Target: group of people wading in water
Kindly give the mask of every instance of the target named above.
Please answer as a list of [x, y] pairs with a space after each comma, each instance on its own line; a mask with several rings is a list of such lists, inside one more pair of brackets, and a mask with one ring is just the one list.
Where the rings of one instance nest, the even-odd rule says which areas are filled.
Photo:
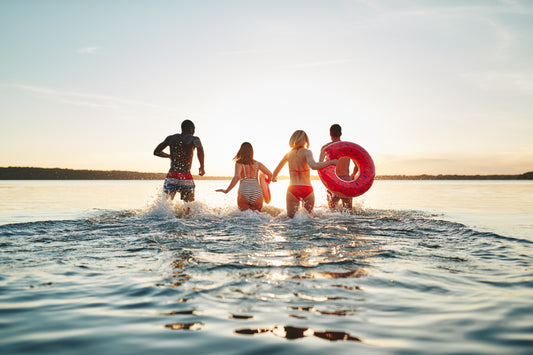
[[[239, 182], [237, 202], [238, 207], [242, 211], [249, 209], [261, 211], [264, 201], [263, 192], [258, 179], [259, 172], [265, 173], [269, 181], [276, 182], [278, 174], [288, 162], [290, 180], [286, 195], [287, 215], [292, 218], [298, 210], [301, 203], [308, 212], [312, 212], [315, 202], [315, 196], [311, 182], [310, 169], [317, 170], [332, 164], [336, 166], [336, 173], [342, 179], [348, 181], [354, 179], [358, 169], [356, 163], [350, 174], [350, 158], [344, 157], [339, 159], [327, 160], [324, 150], [327, 146], [340, 140], [342, 133], [341, 128], [337, 123], [330, 127], [331, 142], [321, 148], [319, 162], [316, 162], [309, 147], [309, 138], [304, 131], [298, 130], [293, 133], [289, 140], [290, 151], [284, 155], [273, 173], [263, 164], [254, 159], [252, 144], [244, 142], [234, 158], [235, 164], [234, 175], [227, 189], [218, 189], [217, 192], [229, 193]], [[165, 179], [163, 188], [169, 199], [173, 199], [178, 191], [181, 196], [181, 200], [188, 202], [194, 201], [194, 192], [195, 186], [192, 174], [190, 173], [195, 148], [200, 165], [199, 170], [199, 176], [205, 175], [204, 164], [204, 152], [200, 139], [194, 135], [195, 127], [192, 121], [186, 120], [181, 123], [181, 133], [169, 136], [155, 148], [154, 155], [165, 158], [170, 158], [171, 164], [170, 169]], [[352, 198], [346, 198], [338, 196], [328, 190], [327, 194], [328, 204], [331, 209], [337, 208], [338, 201], [342, 200], [343, 209], [352, 211]], [[170, 154], [162, 151], [169, 146]]]

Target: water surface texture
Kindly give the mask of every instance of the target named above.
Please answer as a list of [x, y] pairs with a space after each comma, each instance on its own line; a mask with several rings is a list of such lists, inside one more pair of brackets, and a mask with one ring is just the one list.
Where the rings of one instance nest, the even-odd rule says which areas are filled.
[[[531, 221], [533, 183], [412, 182], [377, 182], [370, 192], [359, 200], [354, 214], [327, 211], [320, 185], [316, 185], [318, 203], [314, 216], [299, 214], [293, 220], [286, 218], [283, 208], [283, 181], [273, 192], [277, 197], [263, 213], [239, 212], [235, 206], [235, 195], [214, 194], [214, 188], [225, 187], [226, 181], [199, 181], [196, 203], [185, 205], [180, 202], [170, 204], [157, 198], [158, 182], [1, 182], [2, 224], [0, 230], [0, 352], [7, 354], [30, 353], [49, 354], [177, 354], [324, 354], [527, 354], [533, 352], [533, 287]], [[507, 201], [516, 201], [509, 209], [503, 207]]]

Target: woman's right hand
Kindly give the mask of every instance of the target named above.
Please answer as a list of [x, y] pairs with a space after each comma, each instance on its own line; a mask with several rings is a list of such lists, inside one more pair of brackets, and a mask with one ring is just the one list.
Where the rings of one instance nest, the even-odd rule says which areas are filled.
[[222, 192], [226, 194], [228, 192], [226, 190], [222, 189], [217, 189], [216, 192]]

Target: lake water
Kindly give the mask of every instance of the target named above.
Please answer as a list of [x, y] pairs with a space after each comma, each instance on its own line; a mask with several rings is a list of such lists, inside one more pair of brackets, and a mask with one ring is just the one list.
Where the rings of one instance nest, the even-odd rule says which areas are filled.
[[185, 205], [179, 201], [170, 204], [160, 197], [161, 181], [0, 181], [0, 353], [5, 354], [178, 354], [429, 354], [531, 354], [533, 350], [533, 182], [520, 181], [377, 181], [369, 192], [356, 200], [354, 214], [327, 211], [322, 183], [314, 181], [317, 202], [314, 215], [299, 214], [288, 220], [283, 207], [287, 180], [272, 184], [273, 200], [262, 213], [239, 212], [236, 207], [236, 189], [226, 196], [213, 190], [227, 187], [228, 181], [197, 181], [197, 202]]

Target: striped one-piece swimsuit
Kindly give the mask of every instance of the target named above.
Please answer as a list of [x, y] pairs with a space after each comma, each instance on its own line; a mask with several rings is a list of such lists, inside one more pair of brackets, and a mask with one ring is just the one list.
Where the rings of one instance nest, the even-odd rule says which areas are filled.
[[257, 199], [263, 195], [261, 187], [256, 177], [258, 168], [258, 165], [256, 161], [254, 172], [252, 177], [246, 177], [246, 170], [244, 164], [243, 167], [244, 178], [241, 178], [238, 192], [244, 196], [248, 201], [251, 206]]

